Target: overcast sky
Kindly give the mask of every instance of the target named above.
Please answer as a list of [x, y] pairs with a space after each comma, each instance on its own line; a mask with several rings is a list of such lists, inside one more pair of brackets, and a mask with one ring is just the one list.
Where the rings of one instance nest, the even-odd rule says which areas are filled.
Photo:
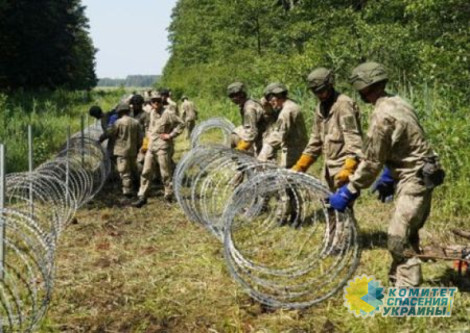
[[89, 19], [91, 37], [95, 47], [99, 49], [96, 55], [96, 72], [98, 77], [124, 78], [128, 75], [141, 74], [160, 74], [168, 59], [169, 55], [167, 51], [168, 43], [166, 29], [170, 22], [171, 11], [177, 0], [115, 0], [111, 1], [97, 0], [82, 0], [82, 4], [87, 7], [86, 14]]

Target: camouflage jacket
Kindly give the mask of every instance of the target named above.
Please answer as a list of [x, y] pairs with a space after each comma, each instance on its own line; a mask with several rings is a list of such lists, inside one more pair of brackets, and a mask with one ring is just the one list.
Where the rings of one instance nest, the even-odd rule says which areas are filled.
[[133, 157], [137, 156], [138, 150], [142, 141], [142, 134], [139, 122], [136, 120], [126, 115], [124, 115], [114, 123], [114, 125], [108, 129], [108, 133], [109, 137], [115, 139], [113, 154], [116, 156], [127, 157]]
[[264, 110], [262, 106], [256, 101], [252, 99], [248, 99], [240, 109], [240, 113], [242, 120], [242, 130], [240, 131], [240, 135], [241, 139], [247, 142], [253, 142], [255, 143], [260, 140], [265, 129], [263, 125], [263, 118]]
[[[165, 109], [163, 112], [159, 112], [153, 109], [151, 113], [150, 130], [150, 142], [149, 147], [152, 152], [164, 151], [169, 149], [173, 147], [173, 138], [177, 136], [183, 132], [185, 126], [183, 121], [173, 112], [169, 112]], [[164, 140], [160, 138], [160, 134], [169, 134], [172, 138], [169, 140]]]
[[410, 181], [419, 184], [418, 174], [424, 164], [424, 159], [435, 155], [427, 141], [414, 109], [408, 103], [398, 96], [386, 96], [377, 100], [374, 111], [371, 116], [361, 161], [354, 175], [350, 177], [349, 190], [353, 192], [368, 187], [372, 184], [384, 165], [391, 170], [393, 178], [398, 181], [398, 191], [401, 184]]
[[145, 135], [149, 129], [150, 123], [150, 117], [149, 113], [148, 113], [143, 110], [141, 110], [138, 114], [134, 114], [134, 119], [136, 119], [139, 123], [140, 124], [143, 135], [144, 137]]
[[193, 121], [197, 119], [197, 113], [198, 113], [197, 109], [192, 101], [186, 100], [181, 104], [182, 113], [181, 117], [183, 121]]
[[164, 107], [166, 112], [167, 110], [173, 112], [178, 116], [179, 116], [179, 110], [176, 102], [175, 102], [169, 98], [167, 99], [167, 103]]
[[[302, 153], [308, 141], [308, 137], [304, 118], [300, 106], [288, 98], [284, 104], [282, 109], [278, 116], [276, 122], [272, 127], [269, 134], [263, 139], [263, 146], [270, 146], [274, 151], [281, 150], [281, 161], [280, 166], [289, 168], [295, 163]], [[268, 156], [268, 158], [272, 158], [272, 156]]]
[[346, 95], [340, 94], [335, 92], [334, 101], [329, 110], [322, 110], [325, 106], [324, 103], [319, 103], [316, 108], [315, 113], [311, 136], [309, 141], [303, 153], [316, 158], [323, 152], [326, 167], [330, 176], [333, 176], [339, 172], [343, 166], [346, 158], [353, 158], [359, 155], [362, 148], [362, 134], [360, 122], [360, 116], [358, 107], [354, 101]]

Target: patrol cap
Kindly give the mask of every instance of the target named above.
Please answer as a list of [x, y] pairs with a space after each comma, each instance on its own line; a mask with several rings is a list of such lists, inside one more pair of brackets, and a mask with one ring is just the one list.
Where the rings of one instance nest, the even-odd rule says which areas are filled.
[[378, 82], [384, 81], [388, 81], [388, 76], [384, 66], [378, 63], [374, 62], [366, 62], [354, 68], [350, 77], [350, 82], [355, 89], [359, 91], [372, 85]]
[[183, 102], [186, 98], [187, 99], [189, 98], [185, 95], [183, 95], [181, 99]]
[[243, 82], [234, 82], [227, 87], [227, 95], [229, 96], [235, 94], [241, 93], [245, 93], [246, 95], [246, 88]]
[[129, 104], [125, 103], [119, 103], [117, 107], [116, 108], [116, 112], [120, 113], [125, 112], [130, 112], [130, 109]]
[[329, 85], [333, 85], [334, 83], [334, 75], [333, 71], [323, 67], [321, 67], [312, 71], [307, 77], [308, 87], [312, 89], [316, 92], [321, 90], [325, 88]]
[[157, 92], [154, 92], [150, 97], [150, 101], [153, 102], [160, 102], [162, 101], [162, 97], [161, 93]]
[[277, 83], [272, 83], [267, 86], [264, 91], [264, 96], [268, 99], [269, 99], [268, 96], [271, 95], [286, 93], [285, 94], [289, 93], [287, 88], [284, 84], [276, 82]]

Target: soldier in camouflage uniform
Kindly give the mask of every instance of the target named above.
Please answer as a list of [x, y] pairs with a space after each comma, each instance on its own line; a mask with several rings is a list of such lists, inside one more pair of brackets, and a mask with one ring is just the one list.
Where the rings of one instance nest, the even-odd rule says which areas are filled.
[[262, 137], [265, 130], [264, 117], [263, 119], [264, 111], [260, 103], [248, 97], [247, 89], [242, 82], [234, 82], [227, 87], [227, 94], [231, 101], [238, 106], [242, 122], [242, 125], [234, 129], [231, 136], [231, 147], [241, 151], [259, 153], [262, 146]]
[[160, 90], [160, 94], [162, 98], [165, 111], [169, 111], [174, 112], [178, 117], [179, 115], [179, 110], [176, 102], [174, 102], [171, 98], [171, 93], [169, 89], [164, 88]]
[[114, 150], [113, 152], [117, 160], [117, 167], [122, 183], [122, 190], [125, 197], [133, 197], [133, 184], [136, 179], [136, 159], [139, 146], [142, 140], [142, 133], [138, 121], [130, 117], [130, 109], [128, 105], [124, 103], [121, 103], [116, 110], [120, 118], [116, 121], [112, 127], [107, 130], [108, 136], [115, 140]]
[[[149, 129], [150, 118], [150, 114], [143, 110], [144, 100], [143, 96], [137, 94], [132, 96], [130, 100], [130, 105], [132, 109], [133, 113], [133, 118], [139, 122], [141, 129], [141, 136], [143, 141], [139, 145], [140, 148], [143, 145]], [[140, 150], [137, 156], [137, 166], [139, 175], [141, 174], [143, 166], [145, 155]]]
[[147, 203], [147, 198], [157, 162], [158, 163], [165, 191], [164, 198], [167, 201], [171, 201], [173, 196], [172, 177], [174, 166], [170, 158], [173, 154], [174, 146], [173, 139], [184, 131], [184, 122], [173, 112], [168, 112], [164, 109], [162, 97], [158, 95], [151, 97], [151, 104], [153, 109], [151, 113], [150, 130], [150, 139], [149, 148], [146, 153], [139, 191], [138, 194], [139, 200], [132, 205], [139, 208]]
[[362, 135], [359, 110], [355, 102], [347, 96], [338, 92], [334, 88], [334, 75], [331, 70], [324, 68], [316, 68], [307, 78], [308, 86], [320, 101], [315, 110], [314, 121], [310, 139], [301, 157], [293, 167], [294, 171], [306, 172], [310, 165], [314, 163], [323, 152], [325, 156], [324, 176], [331, 191], [335, 190], [348, 182], [350, 175], [354, 173], [358, 163], [357, 157], [362, 148]]
[[197, 109], [192, 101], [189, 100], [187, 96], [183, 96], [181, 100], [182, 100], [182, 106], [181, 104], [182, 114], [182, 119], [185, 123], [185, 127], [187, 128], [187, 139], [189, 139], [191, 135], [193, 128], [194, 130], [196, 120], [197, 120], [198, 113]]
[[266, 87], [264, 93], [265, 97], [269, 102], [275, 111], [279, 112], [277, 119], [270, 132], [263, 141], [263, 146], [258, 158], [261, 161], [266, 161], [274, 159], [276, 151], [281, 150], [281, 161], [280, 166], [286, 168], [290, 168], [294, 165], [301, 155], [308, 141], [308, 137], [304, 118], [300, 106], [292, 100], [288, 98], [288, 90], [282, 83], [272, 83]]
[[355, 172], [350, 178], [350, 183], [340, 188], [329, 200], [332, 207], [342, 212], [357, 197], [360, 190], [369, 187], [385, 165], [384, 171], [374, 187], [379, 193], [379, 198], [383, 200], [396, 193], [396, 206], [388, 230], [388, 247], [393, 259], [390, 271], [390, 279], [397, 286], [418, 286], [422, 280], [420, 260], [409, 253], [420, 253], [419, 242], [419, 233], [430, 213], [432, 189], [442, 183], [445, 174], [439, 164], [437, 157], [427, 141], [416, 114], [411, 105], [398, 96], [389, 95], [385, 90], [388, 77], [384, 67], [377, 63], [369, 62], [360, 65], [353, 70], [350, 80], [354, 88], [358, 90], [363, 100], [376, 106], [370, 117], [370, 123], [366, 142], [360, 164]]

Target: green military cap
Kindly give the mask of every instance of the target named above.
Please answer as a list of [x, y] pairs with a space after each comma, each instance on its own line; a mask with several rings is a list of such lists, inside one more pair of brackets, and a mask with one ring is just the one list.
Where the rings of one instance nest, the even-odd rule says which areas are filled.
[[322, 67], [321, 67], [312, 71], [307, 77], [308, 87], [314, 90], [315, 91], [319, 91], [325, 88], [329, 85], [333, 85], [334, 83], [334, 75], [332, 71], [326, 68]]
[[227, 87], [227, 95], [229, 96], [233, 94], [244, 93], [246, 94], [246, 88], [243, 82], [234, 82]]
[[372, 85], [378, 82], [384, 81], [388, 81], [388, 76], [385, 69], [383, 65], [375, 62], [366, 62], [356, 67], [352, 72], [350, 78], [350, 82], [355, 89], [359, 91]]
[[128, 103], [121, 103], [117, 106], [116, 111], [117, 112], [123, 112], [130, 111], [130, 108]]
[[280, 83], [271, 83], [265, 88], [264, 92], [264, 96], [266, 97], [272, 94], [277, 94], [288, 93], [288, 89], [287, 88], [284, 84]]

